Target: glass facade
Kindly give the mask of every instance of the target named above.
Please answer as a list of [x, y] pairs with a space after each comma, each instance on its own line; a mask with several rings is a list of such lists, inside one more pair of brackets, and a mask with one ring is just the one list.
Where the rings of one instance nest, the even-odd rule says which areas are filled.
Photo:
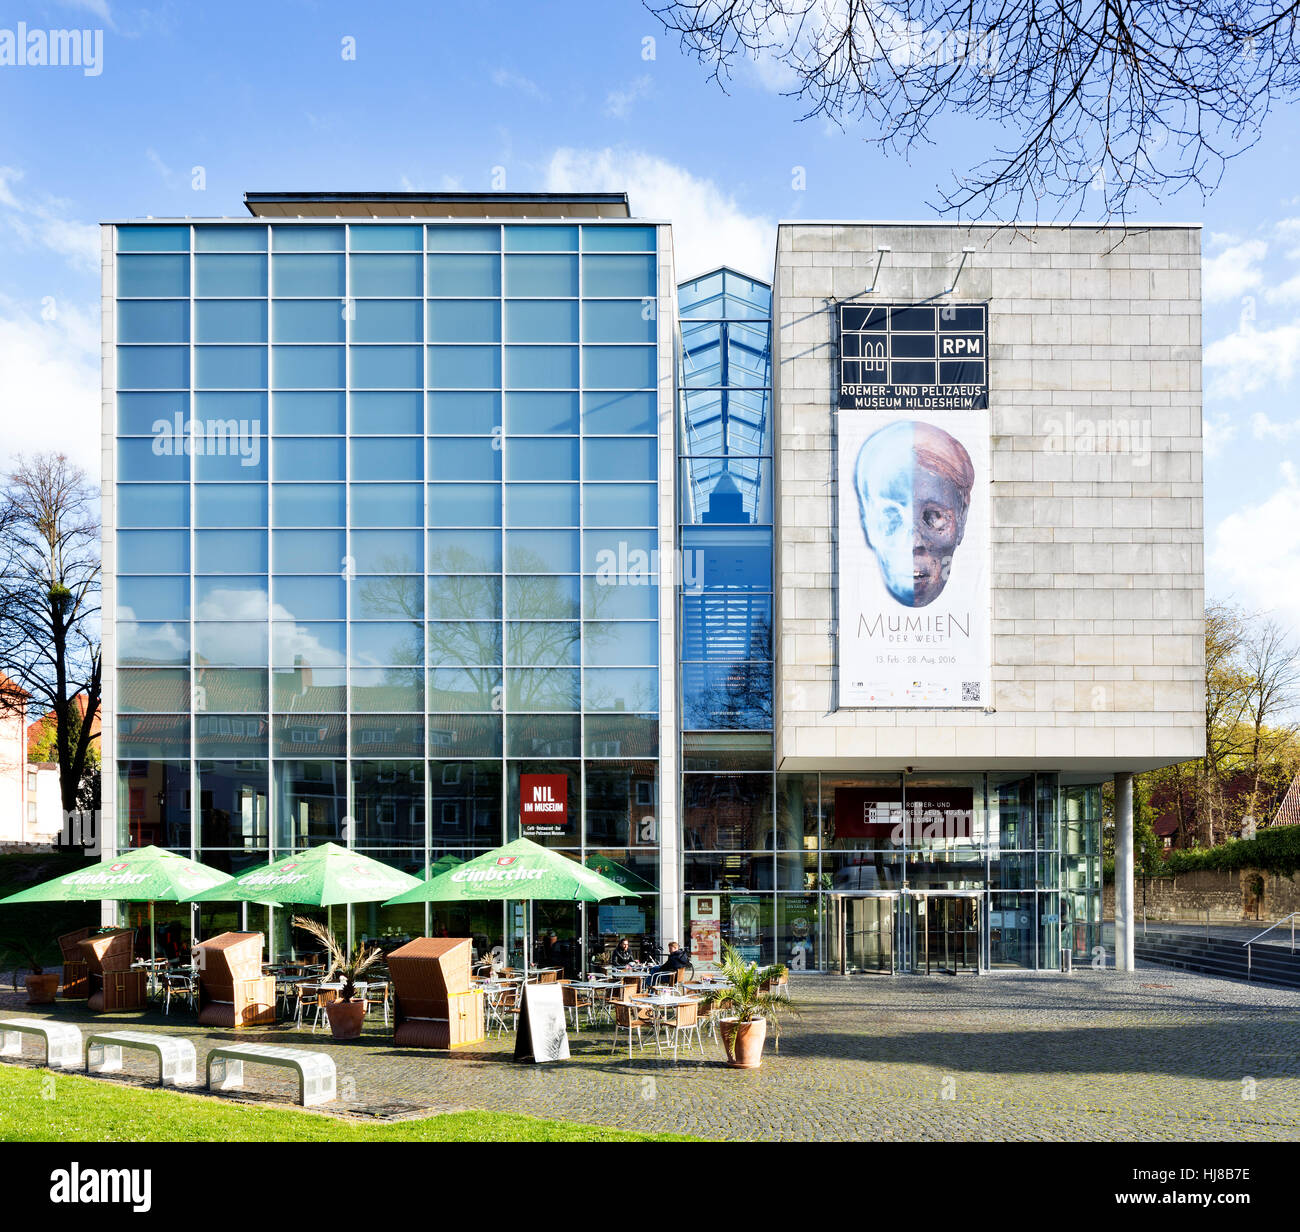
[[[636, 223], [257, 221], [124, 224], [115, 229], [115, 464], [111, 533], [114, 777], [119, 847], [159, 843], [231, 872], [330, 840], [424, 876], [520, 836], [521, 776], [564, 775], [570, 814], [563, 832], [536, 837], [627, 885], [629, 898], [588, 906], [537, 903], [536, 924], [594, 956], [622, 935], [688, 942], [703, 963], [725, 938], [750, 957], [803, 970], [906, 971], [1060, 966], [1062, 946], [1083, 960], [1100, 941], [1100, 789], [1047, 772], [853, 775], [778, 772], [774, 759], [772, 296], [768, 285], [723, 269], [677, 287], [676, 354], [662, 358], [657, 228]], [[524, 917], [520, 907], [368, 907], [348, 913], [355, 937], [406, 936], [441, 928], [520, 955]], [[681, 565], [676, 596], [676, 697], [661, 697], [660, 532], [675, 525]], [[939, 792], [965, 802], [955, 825], [886, 832], [851, 816], [866, 799], [887, 818], [926, 808]], [[675, 474], [660, 474], [661, 377], [675, 370]], [[252, 906], [247, 919], [287, 947], [286, 914]], [[201, 933], [238, 923], [234, 908], [203, 907]], [[673, 748], [680, 770], [661, 781], [660, 753]], [[659, 827], [665, 796], [676, 806], [666, 843]]]

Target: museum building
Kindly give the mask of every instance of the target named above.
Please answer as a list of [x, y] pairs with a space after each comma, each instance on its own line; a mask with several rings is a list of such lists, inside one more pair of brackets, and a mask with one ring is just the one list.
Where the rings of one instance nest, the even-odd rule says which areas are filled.
[[[599, 904], [538, 903], [537, 923], [570, 941], [583, 966], [620, 936], [683, 941], [704, 964], [727, 939], [749, 957], [806, 970], [885, 973], [1050, 968], [1091, 959], [1100, 943], [1102, 784], [1114, 781], [1117, 862], [1132, 867], [1131, 773], [1202, 755], [1204, 736], [1199, 227], [782, 222], [770, 278], [721, 268], [677, 282], [670, 223], [632, 218], [625, 194], [247, 193], [247, 218], [130, 220], [103, 225], [104, 795], [118, 850], [158, 842], [230, 873], [330, 840], [421, 876], [524, 835], [602, 870], [629, 893]], [[353, 938], [405, 937], [442, 929], [518, 952], [525, 934], [519, 907], [361, 906], [347, 912]], [[245, 921], [289, 945], [286, 911], [207, 903], [192, 909], [199, 936]], [[1131, 964], [1132, 895], [1119, 895], [1119, 962]], [[549, 811], [526, 807], [544, 777]]]

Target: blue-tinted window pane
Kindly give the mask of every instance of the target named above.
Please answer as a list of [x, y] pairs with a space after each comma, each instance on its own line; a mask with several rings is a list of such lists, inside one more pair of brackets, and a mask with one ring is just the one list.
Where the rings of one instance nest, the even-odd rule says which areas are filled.
[[578, 479], [579, 449], [578, 440], [554, 437], [543, 438], [510, 437], [505, 445], [506, 463], [505, 473], [508, 480], [565, 482]]
[[121, 439], [117, 442], [117, 477], [119, 481], [184, 482], [189, 478], [189, 458], [185, 455], [186, 439], [175, 440], [171, 433], [153, 438]]
[[342, 481], [345, 477], [345, 461], [342, 438], [298, 438], [276, 439], [273, 445], [274, 453], [273, 476], [278, 480], [311, 481]]
[[243, 531], [235, 530], [215, 531], [197, 530], [195, 534], [195, 569], [201, 573], [238, 573], [265, 572], [267, 568], [267, 535], [265, 531]]
[[208, 435], [231, 437], [232, 431], [228, 421], [235, 420], [238, 428], [247, 434], [262, 435], [267, 418], [267, 395], [263, 392], [201, 392], [194, 396], [195, 418], [202, 421]]
[[420, 300], [389, 300], [361, 300], [353, 304], [352, 341], [366, 343], [423, 342]]
[[655, 387], [657, 379], [657, 351], [651, 347], [605, 346], [605, 347], [583, 347], [584, 382], [587, 387], [595, 389], [630, 389]]
[[189, 577], [149, 576], [131, 576], [123, 575], [118, 577], [117, 610], [119, 620], [188, 620], [190, 615]]
[[577, 531], [549, 530], [510, 530], [505, 534], [505, 552], [506, 568], [509, 572], [537, 574], [550, 573], [575, 573], [579, 571], [579, 536]]
[[431, 252], [472, 251], [496, 251], [500, 245], [500, 227], [493, 225], [486, 226], [446, 224], [432, 224], [427, 227], [427, 248]]
[[273, 304], [273, 339], [277, 342], [302, 343], [336, 343], [345, 341], [345, 315], [339, 299], [320, 300], [276, 300]]
[[343, 226], [325, 225], [288, 225], [272, 227], [272, 250], [276, 252], [341, 251], [344, 247], [345, 232]]
[[582, 248], [584, 252], [596, 251], [653, 252], [656, 248], [655, 228], [646, 226], [587, 225], [582, 228]]
[[340, 346], [276, 346], [272, 348], [274, 384], [280, 388], [340, 388], [344, 386], [346, 369], [345, 350]]
[[716, 662], [762, 659], [771, 657], [772, 601], [770, 594], [751, 591], [738, 590], [682, 595], [682, 644], [688, 658]]
[[274, 622], [272, 628], [272, 667], [328, 667], [344, 665], [346, 654], [346, 627], [343, 623], [313, 622]]
[[597, 435], [619, 435], [652, 434], [656, 432], [657, 410], [657, 398], [654, 392], [640, 393], [591, 393], [583, 395], [583, 429], [585, 433]]
[[273, 580], [273, 617], [277, 619], [308, 620], [343, 620], [346, 615], [346, 597], [343, 579], [339, 576], [308, 576], [278, 577]]
[[[205, 447], [193, 456], [194, 477], [201, 482], [248, 482], [267, 479], [269, 451], [267, 437], [241, 435], [237, 431], [228, 437], [211, 434], [201, 439]], [[249, 427], [260, 427], [256, 420]]]
[[506, 384], [516, 388], [578, 388], [578, 349], [574, 347], [534, 346], [511, 346], [506, 348]]
[[196, 297], [254, 297], [265, 296], [267, 291], [267, 258], [259, 254], [216, 254], [195, 256]]
[[577, 250], [578, 227], [557, 224], [553, 225], [505, 225], [504, 230], [504, 247], [507, 252], [547, 251], [556, 252], [567, 252]]
[[422, 551], [423, 531], [390, 529], [386, 530], [354, 531], [351, 537], [351, 553], [354, 570], [360, 574], [409, 574], [422, 572]]
[[501, 536], [498, 530], [438, 529], [427, 532], [427, 565], [429, 573], [499, 573], [502, 565], [501, 548]]
[[398, 346], [353, 346], [351, 350], [351, 380], [354, 387], [361, 389], [417, 389], [423, 386], [423, 375], [421, 363], [421, 348]]
[[500, 306], [497, 301], [479, 300], [432, 300], [427, 303], [428, 342], [451, 342], [492, 343], [500, 340]]
[[656, 341], [658, 325], [655, 300], [630, 300], [626, 301], [588, 301], [583, 303], [583, 340], [587, 342], [620, 343], [652, 343]]
[[351, 400], [351, 431], [355, 434], [384, 434], [405, 435], [423, 433], [423, 396], [417, 392], [369, 392], [353, 393]]
[[340, 255], [319, 254], [315, 255], [275, 255], [272, 260], [272, 273], [276, 295], [300, 297], [332, 297], [341, 301], [345, 293], [344, 281], [345, 275], [344, 257]]
[[264, 300], [209, 300], [196, 303], [196, 341], [210, 343], [265, 343], [267, 339], [267, 308]]
[[429, 620], [500, 620], [502, 607], [501, 579], [496, 577], [458, 574], [454, 575], [431, 577], [428, 582], [427, 597], [427, 616]]
[[351, 581], [351, 619], [365, 621], [372, 620], [421, 619], [424, 611], [423, 576], [416, 574], [361, 575]]
[[586, 524], [593, 526], [652, 526], [656, 524], [656, 487], [652, 484], [584, 484], [583, 496]]
[[[609, 573], [583, 579], [583, 613], [585, 617], [614, 620], [655, 619], [658, 614], [658, 588], [654, 583], [657, 575], [649, 560], [628, 561], [623, 565], [616, 552], [610, 559]], [[627, 578], [629, 582], [621, 582], [619, 578]]]
[[267, 585], [265, 576], [222, 576], [199, 577], [195, 584], [195, 609], [194, 616], [196, 620], [265, 620], [267, 616]]
[[124, 297], [189, 297], [189, 255], [181, 256], [120, 256], [117, 260], [117, 294]]
[[580, 661], [580, 627], [577, 622], [557, 621], [513, 621], [506, 624], [505, 647], [505, 663], [510, 666], [560, 666], [577, 665]]
[[584, 694], [583, 709], [591, 711], [611, 711], [624, 712], [653, 711], [658, 708], [658, 674], [655, 668], [603, 668], [584, 670]]
[[423, 246], [423, 233], [420, 225], [353, 225], [349, 234], [352, 251], [420, 251]]
[[427, 259], [427, 294], [431, 297], [495, 297], [500, 295], [500, 258], [496, 254], [458, 254], [430, 255]]
[[278, 434], [325, 435], [342, 434], [345, 430], [345, 398], [341, 392], [277, 392], [273, 399], [273, 431]]
[[580, 579], [576, 577], [552, 575], [512, 575], [507, 578], [505, 615], [510, 619], [529, 620], [578, 620], [580, 603]]
[[323, 573], [343, 570], [347, 553], [345, 532], [339, 530], [277, 530], [272, 533], [276, 573]]
[[586, 443], [583, 456], [584, 476], [589, 479], [603, 479], [615, 477], [630, 480], [653, 480], [656, 476], [656, 458], [657, 442], [653, 437], [624, 439], [593, 439]]
[[351, 666], [419, 664], [423, 662], [423, 624], [409, 621], [354, 621], [350, 626], [351, 645], [349, 657]]
[[408, 526], [423, 526], [423, 491], [419, 484], [355, 483], [350, 486], [351, 515], [352, 525], [359, 527]]
[[122, 226], [117, 229], [117, 249], [119, 253], [134, 252], [186, 252], [189, 248], [189, 228], [185, 226]]
[[259, 346], [233, 347], [215, 346], [202, 346], [195, 349], [195, 388], [218, 389], [261, 389], [267, 386], [267, 367], [266, 348]]
[[578, 303], [570, 300], [521, 300], [507, 302], [505, 306], [505, 337], [507, 342], [522, 343], [575, 343], [579, 341]]
[[423, 290], [419, 257], [415, 255], [386, 254], [382, 255], [354, 255], [351, 262], [351, 292], [353, 296], [398, 297], [423, 295]]
[[464, 435], [491, 435], [501, 424], [501, 395], [493, 393], [455, 392], [430, 394], [428, 398], [429, 432], [433, 434]]
[[501, 522], [501, 490], [498, 484], [436, 483], [428, 485], [428, 526], [449, 527], [499, 526]]
[[194, 653], [196, 663], [217, 666], [265, 666], [267, 661], [267, 626], [264, 620], [259, 622], [214, 621], [194, 623]]
[[189, 569], [189, 534], [184, 531], [120, 531], [117, 536], [117, 567], [122, 572], [184, 573]]
[[657, 530], [620, 527], [601, 530], [585, 530], [583, 536], [583, 572], [599, 573], [620, 584], [652, 584], [657, 576], [650, 557], [658, 545]]
[[630, 255], [592, 255], [583, 257], [583, 292], [585, 296], [634, 297], [654, 296], [656, 292], [655, 256], [648, 254], [644, 256]]
[[575, 526], [579, 524], [579, 497], [577, 484], [507, 484], [505, 494], [505, 511], [506, 525], [519, 528], [535, 527]]
[[684, 725], [697, 729], [766, 730], [772, 727], [772, 667], [770, 663], [731, 663], [713, 664], [685, 662], [681, 667]]
[[576, 711], [580, 709], [580, 672], [570, 669], [523, 668], [507, 670], [506, 675], [506, 704], [511, 711], [545, 712], [550, 711]]
[[342, 483], [278, 483], [273, 485], [275, 522], [277, 526], [292, 527], [318, 527], [341, 526], [346, 524], [345, 489]]
[[184, 347], [156, 346], [118, 346], [117, 351], [117, 380], [119, 389], [183, 389], [189, 386], [189, 350]]
[[495, 447], [496, 441], [492, 438], [474, 438], [441, 437], [428, 439], [428, 478], [436, 481], [497, 480], [501, 478], [501, 449]]
[[579, 429], [579, 398], [576, 393], [556, 392], [511, 392], [505, 395], [505, 411], [506, 429], [511, 436], [539, 433], [560, 434], [576, 434]]
[[506, 256], [506, 294], [511, 297], [572, 297], [578, 295], [578, 258], [561, 255]]
[[651, 621], [597, 621], [585, 623], [583, 631], [585, 642], [585, 664], [590, 667], [615, 666], [655, 666], [658, 661], [658, 623]]
[[450, 621], [446, 622], [431, 622], [427, 627], [428, 664], [432, 667], [445, 666], [500, 666], [502, 662], [502, 627], [500, 621]]
[[117, 625], [118, 661], [120, 665], [159, 666], [188, 666], [190, 659], [190, 625], [183, 623], [169, 622], [163, 623], [124, 621]]
[[[176, 392], [142, 392], [138, 393], [120, 393], [117, 397], [118, 432], [123, 435], [151, 436], [162, 429], [158, 421], [165, 421], [174, 431], [185, 432], [185, 421], [189, 415], [189, 398], [187, 394]], [[177, 429], [175, 418], [180, 415], [180, 425]]]
[[500, 386], [500, 348], [493, 346], [444, 346], [428, 347], [429, 385], [438, 388], [492, 389]]
[[200, 225], [195, 228], [194, 244], [196, 252], [265, 252], [267, 247], [266, 226], [250, 225]]
[[453, 669], [442, 668], [430, 671], [429, 680], [429, 706], [440, 711], [479, 711], [488, 712], [500, 709], [502, 672], [495, 668]]
[[207, 527], [261, 527], [267, 525], [267, 490], [264, 484], [198, 484], [195, 488], [196, 525]]
[[423, 478], [423, 439], [398, 437], [375, 438], [355, 437], [351, 441], [351, 479], [358, 481], [381, 481], [418, 480]]
[[123, 484], [117, 487], [117, 518], [119, 527], [181, 527], [189, 525], [189, 489], [187, 485]]
[[117, 338], [118, 342], [157, 343], [189, 343], [189, 306], [186, 301], [164, 300], [125, 300], [117, 306]]

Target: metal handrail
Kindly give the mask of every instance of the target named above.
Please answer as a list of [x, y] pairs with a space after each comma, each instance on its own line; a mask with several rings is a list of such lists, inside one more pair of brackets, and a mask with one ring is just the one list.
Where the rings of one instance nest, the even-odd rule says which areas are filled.
[[1291, 953], [1295, 954], [1295, 938], [1296, 920], [1300, 915], [1300, 910], [1289, 914], [1276, 921], [1260, 933], [1243, 944], [1247, 950], [1248, 982], [1251, 978], [1252, 970], [1253, 944], [1281, 925], [1289, 921], [1291, 925]]

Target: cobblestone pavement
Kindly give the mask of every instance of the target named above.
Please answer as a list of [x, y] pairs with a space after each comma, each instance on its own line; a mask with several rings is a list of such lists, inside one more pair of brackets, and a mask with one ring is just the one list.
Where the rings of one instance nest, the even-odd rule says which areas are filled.
[[[248, 1039], [325, 1049], [337, 1060], [342, 1098], [335, 1108], [342, 1115], [388, 1118], [466, 1109], [511, 1111], [642, 1130], [686, 1132], [712, 1138], [908, 1140], [1300, 1140], [1300, 994], [1145, 966], [1133, 974], [1082, 971], [1070, 976], [998, 973], [981, 977], [801, 977], [792, 986], [803, 1012], [786, 1020], [778, 1052], [769, 1045], [760, 1071], [725, 1069], [719, 1044], [706, 1043], [706, 1058], [659, 1059], [653, 1051], [611, 1054], [612, 1032], [604, 1027], [571, 1035], [572, 1060], [551, 1066], [515, 1065], [510, 1035], [452, 1054], [393, 1048], [382, 1023], [354, 1044], [332, 1044], [326, 1032], [297, 1031], [290, 1025], [239, 1034]], [[168, 1020], [160, 1014], [100, 1016], [99, 1021], [184, 1035], [196, 1042], [201, 1073], [207, 1048], [235, 1033], [201, 1028], [179, 1010]], [[249, 1102], [292, 1099], [292, 1085], [269, 1070], [254, 1070]], [[127, 1052], [124, 1075], [107, 1081], [152, 1081], [147, 1057]], [[52, 1016], [87, 1027], [92, 1019], [81, 1003], [60, 1003]], [[41, 1013], [7, 990], [0, 992], [0, 1016]]]

